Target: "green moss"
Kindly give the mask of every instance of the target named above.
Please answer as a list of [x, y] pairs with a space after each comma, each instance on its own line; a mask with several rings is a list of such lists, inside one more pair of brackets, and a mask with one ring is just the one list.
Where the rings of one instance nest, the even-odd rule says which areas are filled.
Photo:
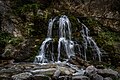
[[[9, 44], [13, 46], [16, 46], [23, 41], [23, 39], [18, 37], [14, 37], [14, 36], [6, 32], [0, 32], [0, 49], [1, 53], [3, 53], [6, 46]], [[10, 51], [6, 51], [9, 53], [10, 53]]]
[[0, 46], [4, 48], [7, 44], [12, 44], [13, 46], [18, 45], [21, 41], [22, 43], [23, 39], [19, 37], [15, 37], [10, 34], [6, 32], [1, 32], [0, 35]]
[[118, 41], [119, 43], [120, 39], [119, 34], [114, 32], [106, 31], [107, 32], [102, 32], [98, 35], [97, 40], [98, 44], [102, 47], [105, 47], [103, 46], [108, 45], [108, 46], [111, 45], [115, 45]]
[[110, 60], [109, 60], [111, 65], [114, 66], [119, 66], [120, 64], [117, 63], [120, 61], [119, 53], [120, 53], [119, 47], [120, 41], [120, 34], [115, 32], [108, 31], [104, 30], [106, 31], [102, 31], [97, 35], [99, 36], [95, 38], [96, 41], [99, 46], [108, 53], [109, 53], [109, 56]]
[[7, 45], [10, 39], [11, 39], [12, 35], [6, 32], [0, 32], [0, 47], [2, 47], [6, 46], [6, 43]]
[[98, 21], [93, 18], [84, 18], [86, 19], [82, 20], [85, 25], [90, 29], [90, 35], [92, 36], [97, 35], [103, 30], [101, 29], [103, 25]]
[[20, 37], [14, 37], [10, 39], [8, 43], [13, 45], [14, 46], [15, 46], [22, 42], [24, 40]]

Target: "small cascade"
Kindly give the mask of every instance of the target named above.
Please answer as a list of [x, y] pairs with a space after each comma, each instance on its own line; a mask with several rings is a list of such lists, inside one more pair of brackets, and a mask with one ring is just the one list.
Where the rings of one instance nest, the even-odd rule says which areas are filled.
[[[71, 56], [75, 56], [74, 49], [74, 43], [71, 39], [71, 28], [70, 30], [71, 25], [69, 19], [68, 20], [67, 16], [64, 15], [60, 17], [59, 20], [59, 34], [58, 49], [57, 62], [58, 62], [62, 61], [60, 59], [62, 52], [61, 53], [61, 48], [65, 48], [64, 49], [66, 53], [65, 55], [67, 55], [67, 58], [65, 59], [69, 59]], [[48, 32], [47, 37], [43, 42], [40, 48], [40, 51], [38, 57], [37, 55], [34, 62], [37, 63], [45, 63], [49, 62], [47, 58], [46, 57], [46, 53], [45, 55], [46, 51], [45, 51], [47, 47], [45, 46], [48, 46], [51, 41], [53, 40], [52, 35], [52, 31], [53, 23], [55, 22], [56, 18], [55, 18], [52, 20], [51, 18], [48, 26]], [[52, 59], [51, 59], [53, 63], [54, 61], [54, 53], [53, 52], [50, 54]]]
[[93, 53], [94, 52], [93, 56], [94, 54], [93, 58], [96, 58], [98, 56], [99, 61], [101, 62], [101, 52], [99, 48], [95, 42], [92, 38], [92, 37], [89, 36], [89, 31], [90, 31], [84, 24], [79, 21], [79, 20], [78, 18], [78, 22], [81, 23], [82, 26], [82, 30], [80, 32], [83, 38], [83, 42], [84, 50], [83, 49], [85, 59], [87, 62], [87, 57], [86, 52], [89, 44], [90, 46], [92, 49]]
[[88, 47], [88, 40], [89, 42], [88, 37], [89, 39], [88, 33], [89, 29], [83, 24], [82, 25], [82, 30], [80, 31], [83, 38], [83, 43], [84, 47], [83, 51], [84, 53], [85, 61], [87, 61], [87, 58], [86, 51]]
[[[95, 58], [98, 56], [99, 61], [101, 62], [101, 52], [99, 48], [93, 39], [93, 40], [92, 37], [89, 37], [89, 40], [91, 44], [93, 44], [93, 45], [90, 45], [95, 53], [95, 52], [96, 54], [94, 54]], [[97, 54], [97, 55], [96, 55]]]
[[48, 62], [47, 58], [45, 56], [45, 51], [46, 45], [50, 45], [46, 43], [48, 43], [53, 39], [51, 38], [46, 38], [44, 42], [43, 40], [42, 46], [41, 44], [39, 55], [37, 56], [36, 57], [34, 62], [37, 63], [43, 63]]
[[[35, 63], [47, 63], [48, 61], [48, 60], [45, 55], [46, 51], [45, 50], [49, 44], [50, 41], [51, 43], [52, 39], [52, 30], [53, 24], [56, 19], [57, 18], [52, 19], [54, 20], [50, 19], [48, 27], [48, 30], [47, 37], [43, 42], [40, 48], [39, 55], [36, 56], [34, 62]], [[51, 57], [53, 62], [54, 60], [53, 56], [54, 56], [53, 52], [51, 52]]]
[[[60, 17], [59, 22], [59, 35], [58, 48], [58, 59], [56, 60], [60, 61], [60, 54], [62, 54], [61, 51], [61, 47], [65, 47], [64, 48], [65, 50], [68, 58], [72, 57], [70, 56], [75, 56], [74, 49], [74, 43], [71, 39], [71, 28], [70, 30], [71, 25], [69, 19], [68, 20], [67, 16], [64, 15]], [[64, 46], [62, 46], [62, 45], [63, 45]]]
[[[34, 63], [45, 63], [54, 62], [52, 63], [56, 62], [58, 63], [62, 61], [67, 61], [72, 57], [77, 55], [75, 54], [78, 54], [83, 57], [80, 58], [84, 58], [87, 62], [87, 52], [86, 52], [88, 48], [88, 44], [92, 49], [93, 52], [94, 50], [95, 54], [92, 56], [96, 58], [98, 56], [99, 61], [101, 61], [101, 53], [97, 45], [93, 39], [89, 36], [89, 29], [82, 23], [78, 20], [78, 21], [82, 26], [82, 30], [80, 32], [83, 39], [83, 53], [80, 51], [82, 51], [80, 47], [80, 44], [77, 43], [77, 41], [72, 41], [71, 36], [71, 24], [67, 16], [65, 15], [61, 15], [63, 16], [59, 16], [61, 17], [59, 18], [50, 19], [48, 27], [47, 37], [43, 42], [40, 48], [39, 54], [35, 57]], [[58, 23], [58, 47], [54, 49], [57, 49], [57, 54], [55, 53], [53, 49], [54, 45], [54, 37], [52, 31], [53, 33], [53, 26], [57, 27], [55, 24], [56, 21]], [[78, 52], [75, 51], [75, 48], [77, 48]]]

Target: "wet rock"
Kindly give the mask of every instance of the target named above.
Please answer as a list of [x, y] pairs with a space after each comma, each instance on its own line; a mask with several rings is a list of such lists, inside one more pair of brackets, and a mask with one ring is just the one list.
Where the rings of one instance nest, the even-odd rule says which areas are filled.
[[103, 80], [103, 77], [102, 76], [97, 74], [97, 70], [94, 66], [90, 65], [92, 66], [88, 66], [86, 69], [86, 74], [89, 78], [90, 77], [91, 80]]
[[[66, 65], [62, 65], [62, 66], [53, 64], [53, 67], [51, 63], [50, 64], [41, 64], [25, 63], [17, 63], [15, 64], [7, 65], [3, 67], [0, 67], [0, 80], [11, 80], [12, 77], [12, 80], [45, 80], [43, 79], [48, 80], [112, 80], [112, 78], [116, 80], [118, 78], [114, 77], [110, 77], [113, 75], [109, 75], [97, 73], [99, 69], [97, 69], [93, 66], [92, 65], [87, 67], [86, 70], [81, 69], [80, 71], [78, 67], [78, 70], [74, 70], [73, 67], [68, 66]], [[106, 69], [102, 69], [100, 70], [104, 70]], [[108, 73], [111, 74], [111, 72]], [[83, 73], [85, 72], [86, 74]], [[44, 66], [46, 65], [46, 67]]]
[[60, 70], [56, 70], [53, 76], [53, 78], [57, 79], [59, 76], [61, 72]]
[[91, 77], [89, 77], [93, 80], [103, 80], [103, 77], [100, 75], [96, 74]]
[[103, 76], [104, 77], [110, 77], [114, 79], [118, 78], [118, 74], [119, 76], [118, 72], [111, 69], [99, 69], [98, 68], [97, 73]]
[[11, 66], [13, 67], [11, 67], [7, 69], [4, 68], [0, 70], [0, 74], [6, 73], [9, 74], [16, 74], [22, 72], [23, 70], [19, 67]]
[[76, 56], [77, 57], [73, 57], [68, 61], [71, 63], [78, 66], [78, 67], [83, 66], [87, 67], [91, 65], [86, 61]]
[[55, 68], [56, 68], [57, 65], [55, 64], [50, 64], [52, 63], [48, 64], [36, 64], [35, 68], [38, 69], [42, 68], [41, 69]]
[[70, 76], [59, 76], [58, 80], [71, 80], [73, 78]]
[[7, 78], [1, 77], [0, 76], [0, 80], [13, 80], [11, 78], [5, 77]]
[[113, 80], [113, 79], [109, 77], [105, 77], [107, 78], [104, 78], [104, 80]]
[[49, 76], [43, 75], [34, 75], [34, 78], [32, 79], [37, 80], [52, 80]]
[[23, 73], [22, 73], [14, 75], [12, 77], [13, 80], [25, 80], [32, 79], [32, 75], [33, 76], [31, 73], [27, 72]]
[[31, 73], [35, 75], [36, 73], [36, 75], [39, 74], [52, 76], [56, 70], [55, 68], [50, 68], [46, 69], [42, 69], [36, 70], [32, 70]]
[[105, 66], [103, 65], [97, 65], [96, 68], [99, 69], [105, 69]]
[[71, 80], [89, 80], [91, 79], [86, 76], [75, 76], [71, 78], [73, 79]]
[[81, 69], [81, 70], [76, 71], [78, 72], [73, 73], [73, 76], [81, 76], [85, 74], [85, 70]]
[[61, 72], [61, 74], [72, 75], [74, 71], [75, 70], [73, 70], [70, 68], [63, 67], [59, 67], [59, 69]]
[[0, 80], [11, 80], [11, 75], [9, 74], [4, 73], [0, 74]]
[[90, 66], [88, 66], [85, 71], [86, 73], [86, 75], [91, 76], [95, 75], [96, 73], [97, 75], [97, 69], [92, 65]]

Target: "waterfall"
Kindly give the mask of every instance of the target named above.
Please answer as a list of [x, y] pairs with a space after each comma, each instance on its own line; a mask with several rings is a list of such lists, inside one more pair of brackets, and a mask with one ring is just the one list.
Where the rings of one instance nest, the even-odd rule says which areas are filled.
[[45, 41], [44, 40], [40, 48], [41, 52], [40, 50], [38, 57], [37, 55], [34, 62], [37, 63], [43, 63], [48, 62], [47, 58], [45, 56], [45, 47], [48, 42], [52, 40], [52, 38], [46, 38]]
[[[50, 19], [48, 27], [48, 30], [47, 37], [43, 42], [40, 48], [39, 54], [35, 57], [34, 63], [44, 63], [48, 62], [48, 60], [45, 55], [45, 50], [47, 45], [48, 46], [50, 41], [52, 41], [52, 30], [53, 24], [56, 19], [57, 18], [52, 19], [54, 20]], [[51, 52], [51, 57], [54, 62], [53, 56], [53, 52]]]
[[[95, 55], [93, 57], [97, 57], [96, 54], [97, 56], [98, 54], [98, 58], [101, 63], [101, 52], [99, 48], [95, 42], [92, 38], [92, 37], [89, 36], [89, 31], [90, 31], [84, 24], [79, 21], [79, 18], [78, 21], [82, 26], [82, 30], [79, 32], [81, 33], [83, 38], [83, 42], [84, 50], [83, 49], [85, 59], [87, 62], [87, 57], [86, 52], [88, 47], [88, 43], [92, 49], [93, 53], [94, 52], [96, 53], [92, 55]], [[93, 44], [93, 45], [92, 46], [92, 44]]]
[[[35, 57], [34, 63], [42, 63], [57, 62], [61, 62], [61, 58], [63, 58], [62, 55], [66, 56], [64, 60], [66, 60], [66, 61], [72, 57], [77, 55], [74, 55], [79, 53], [79, 55], [82, 55], [87, 62], [87, 55], [86, 53], [88, 52], [86, 52], [89, 44], [90, 46], [94, 52], [95, 52], [94, 57], [98, 57], [95, 55], [99, 55], [98, 56], [99, 61], [101, 61], [101, 53], [97, 45], [93, 39], [91, 39], [93, 38], [89, 36], [89, 29], [82, 23], [78, 20], [78, 21], [82, 26], [82, 30], [80, 32], [82, 36], [83, 40], [83, 55], [80, 48], [80, 44], [77, 43], [77, 41], [72, 41], [71, 36], [71, 24], [67, 16], [65, 15], [63, 15], [58, 18], [60, 19], [54, 18], [55, 19], [50, 19], [48, 26], [47, 38], [45, 38], [45, 39], [42, 43], [41, 47], [40, 48], [39, 54]], [[54, 23], [57, 21], [59, 23], [58, 26], [58, 33], [59, 31], [58, 38], [58, 47], [56, 48], [58, 53], [56, 54], [54, 53], [53, 46], [54, 48], [54, 41], [53, 43], [54, 37], [52, 34], [53, 30]], [[79, 48], [78, 49], [78, 52], [75, 51], [75, 47]], [[46, 51], [46, 50], [50, 50], [51, 51]], [[52, 45], [52, 46], [49, 45], [53, 44]], [[56, 55], [57, 55], [57, 57], [55, 56]], [[56, 25], [55, 27], [57, 27]], [[50, 48], [51, 46], [52, 48]], [[47, 53], [48, 52], [50, 53]]]
[[89, 38], [88, 33], [89, 29], [83, 24], [82, 25], [82, 30], [80, 31], [82, 35], [83, 38], [83, 42], [84, 48], [83, 50], [85, 59], [87, 61], [86, 51], [88, 46], [87, 46], [89, 41], [88, 38]]
[[68, 58], [72, 57], [70, 56], [75, 56], [74, 49], [74, 43], [71, 39], [71, 31], [70, 27], [71, 29], [71, 24], [68, 18], [66, 18], [68, 17], [64, 15], [60, 17], [59, 22], [59, 35], [58, 48], [58, 59], [56, 60], [60, 61], [59, 58], [60, 58], [60, 54], [62, 54], [61, 51], [61, 47], [64, 47], [62, 46], [63, 44]]

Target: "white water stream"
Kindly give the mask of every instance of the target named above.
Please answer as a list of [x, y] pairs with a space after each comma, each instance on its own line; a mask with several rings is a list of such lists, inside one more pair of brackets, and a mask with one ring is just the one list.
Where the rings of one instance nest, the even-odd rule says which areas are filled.
[[[66, 61], [72, 57], [77, 55], [74, 54], [76, 54], [74, 50], [76, 44], [79, 47], [79, 44], [76, 42], [71, 40], [71, 33], [72, 35], [71, 28], [71, 24], [67, 16], [66, 15], [62, 15], [59, 19], [60, 20], [55, 19], [57, 18], [51, 19], [50, 19], [48, 27], [47, 37], [43, 42], [40, 48], [39, 54], [35, 57], [34, 63], [42, 63], [57, 62], [61, 62], [60, 57], [61, 59], [61, 54], [63, 55], [67, 55], [67, 58], [65, 59]], [[78, 20], [78, 21], [82, 26], [82, 30], [80, 30], [81, 35], [82, 35], [83, 40], [84, 54], [83, 52], [84, 56], [83, 54], [85, 60], [87, 61], [87, 56], [86, 52], [88, 47], [88, 43], [92, 49], [95, 53], [95, 56], [93, 57], [97, 57], [97, 55], [100, 62], [101, 60], [101, 54], [100, 50], [95, 42], [92, 38], [92, 37], [89, 36], [89, 29], [82, 23]], [[46, 55], [46, 51], [50, 44], [51, 43], [53, 43], [54, 38], [52, 34], [53, 34], [52, 31], [53, 33], [53, 28], [55, 21], [57, 21], [59, 22], [58, 27], [59, 34], [58, 39], [59, 37], [58, 43], [58, 47], [54, 49], [57, 49], [58, 53], [55, 55], [57, 55], [57, 59], [54, 59], [55, 54], [53, 50], [51, 50], [49, 54], [50, 56], [48, 60], [48, 57]], [[66, 50], [65, 51], [65, 53], [61, 52], [63, 51], [62, 49]], [[49, 46], [52, 47], [51, 49], [53, 49], [53, 47], [54, 46]], [[79, 49], [79, 51], [81, 51], [80, 48]], [[80, 53], [82, 52], [77, 52]], [[56, 25], [55, 27], [57, 27]]]

